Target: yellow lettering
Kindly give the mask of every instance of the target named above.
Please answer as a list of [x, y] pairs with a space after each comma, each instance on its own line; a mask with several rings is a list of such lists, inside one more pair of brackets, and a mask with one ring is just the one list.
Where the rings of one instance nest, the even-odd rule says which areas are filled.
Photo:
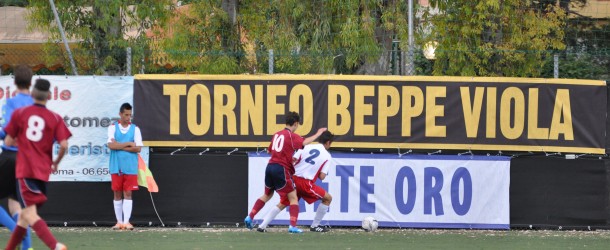
[[263, 135], [263, 85], [254, 85], [255, 92], [253, 97], [252, 91], [249, 85], [242, 85], [240, 92], [241, 92], [240, 97], [240, 110], [241, 108], [240, 117], [240, 128], [241, 134], [245, 135], [249, 135], [249, 124], [253, 125], [252, 126], [254, 136], [255, 135]]
[[[554, 108], [551, 125], [550, 132], [550, 139], [558, 140], [559, 134], [564, 134], [564, 140], [574, 140], [574, 135], [571, 111], [570, 94], [568, 89], [558, 89], [555, 100]], [[563, 124], [560, 120], [563, 115]]]
[[286, 96], [287, 89], [286, 85], [267, 85], [267, 135], [272, 135], [276, 132], [284, 127], [285, 125], [283, 121], [279, 125], [277, 122], [277, 115], [285, 115], [285, 104], [281, 103], [277, 103], [277, 96]]
[[[515, 87], [509, 87], [503, 92], [501, 97], [500, 112], [500, 125], [502, 134], [508, 139], [515, 139], [521, 136], [523, 132], [524, 124], [524, 114], [525, 106], [524, 95], [520, 89]], [[511, 128], [511, 115], [514, 114], [514, 124]], [[514, 101], [515, 110], [512, 113], [511, 104]]]
[[528, 139], [548, 139], [549, 133], [549, 128], [538, 128], [539, 100], [539, 92], [537, 88], [529, 88], [528, 107]]
[[375, 95], [375, 90], [374, 86], [355, 86], [354, 114], [354, 135], [359, 136], [374, 136], [375, 126], [370, 124], [365, 124], [364, 120], [365, 116], [371, 116], [373, 112], [372, 104], [365, 104], [365, 97]]
[[310, 133], [313, 126], [313, 94], [310, 88], [306, 85], [302, 84], [298, 84], [291, 89], [290, 96], [289, 106], [290, 110], [297, 111], [301, 110], [300, 103], [302, 102], [298, 101], [302, 98], [303, 103], [302, 112], [300, 112], [301, 120], [302, 124], [298, 127], [299, 134], [305, 135]]
[[444, 106], [436, 104], [436, 99], [442, 97], [446, 97], [446, 87], [427, 86], [426, 89], [426, 122], [425, 137], [446, 137], [446, 126], [436, 126], [436, 117], [444, 117]]
[[[344, 135], [348, 133], [350, 129], [351, 121], [351, 117], [350, 113], [348, 109], [350, 102], [350, 94], [349, 90], [346, 86], [338, 85], [328, 85], [328, 129], [336, 135]], [[339, 117], [341, 122], [339, 125], [339, 118]]]
[[186, 95], [186, 85], [172, 85], [166, 84], [168, 85], [163, 85], [163, 95], [166, 95], [170, 97], [170, 105], [169, 109], [170, 117], [170, 135], [176, 135], [180, 133], [180, 96]]
[[403, 86], [402, 91], [403, 92], [402, 99], [402, 124], [403, 122], [401, 133], [404, 137], [411, 136], [412, 124], [412, 119], [422, 114], [424, 105], [423, 102], [423, 92], [420, 88], [412, 86]]
[[497, 121], [496, 123], [497, 115], [497, 89], [494, 87], [488, 87], [487, 90], [487, 97], [486, 120], [486, 137], [489, 138], [495, 138], [496, 136], [496, 127]]
[[461, 98], [467, 137], [472, 138], [477, 138], [478, 130], [482, 107], [482, 104], [485, 90], [484, 87], [475, 87], [475, 94], [473, 102], [471, 102], [470, 93], [470, 87], [460, 87]]
[[387, 136], [388, 126], [388, 117], [392, 117], [399, 113], [398, 112], [400, 107], [400, 96], [397, 88], [392, 86], [379, 86], [379, 97], [378, 101], [379, 105], [378, 110], [378, 131], [377, 136]]
[[[205, 85], [201, 84], [194, 84], [189, 90], [187, 98], [187, 123], [189, 130], [192, 134], [197, 136], [205, 134], [209, 130], [211, 117], [211, 102], [209, 90]], [[197, 106], [198, 101], [200, 102], [200, 107]], [[200, 122], [196, 119], [200, 116]]]
[[[229, 85], [215, 85], [214, 88], [214, 135], [223, 135], [224, 129], [224, 116], [227, 120], [227, 135], [237, 135], [237, 125], [235, 112], [234, 110], [236, 106], [237, 96], [235, 89]], [[225, 105], [225, 96], [227, 101]]]

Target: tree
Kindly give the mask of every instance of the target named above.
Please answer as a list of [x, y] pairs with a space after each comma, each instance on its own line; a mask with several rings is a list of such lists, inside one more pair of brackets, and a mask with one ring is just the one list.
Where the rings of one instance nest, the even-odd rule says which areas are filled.
[[[159, 44], [159, 49], [171, 61], [203, 73], [267, 72], [268, 68], [268, 50], [274, 50], [275, 72], [286, 73], [307, 73], [388, 74], [390, 69], [389, 58], [393, 39], [400, 39], [404, 48], [407, 40], [406, 9], [404, 1], [398, 0], [383, 1], [379, 0], [347, 1], [252, 0], [248, 1], [223, 0], [195, 2], [191, 3], [187, 15], [181, 15], [177, 22], [163, 30], [171, 30], [171, 36], [165, 36]], [[232, 22], [230, 11], [237, 8], [236, 22]], [[188, 54], [197, 55], [196, 60], [188, 61]]]
[[23, 7], [28, 5], [28, 0], [0, 0], [0, 6], [16, 6]]
[[433, 75], [491, 76], [506, 76], [535, 77], [540, 76], [544, 59], [550, 55], [553, 50], [561, 50], [565, 48], [564, 40], [564, 31], [566, 12], [558, 5], [551, 3], [542, 6], [538, 5], [532, 5], [532, 1], [524, 0], [488, 0], [480, 1], [458, 0], [431, 0], [431, 6], [437, 8], [440, 13], [434, 15], [429, 12], [423, 18], [430, 21], [430, 32], [428, 36], [424, 36], [423, 41], [437, 41], [436, 58]]
[[[76, 41], [75, 55], [77, 59], [77, 68], [83, 73], [106, 74], [119, 74], [124, 73], [126, 67], [125, 63], [126, 47], [132, 47], [132, 61], [135, 67], [140, 66], [148, 45], [148, 39], [145, 32], [156, 24], [162, 24], [168, 20], [173, 11], [173, 0], [121, 0], [107, 1], [85, 0], [75, 0], [73, 1], [55, 1], [56, 8], [65, 31], [68, 40]], [[61, 37], [48, 0], [31, 0], [28, 8], [31, 12], [27, 17], [32, 28], [48, 31], [50, 35], [46, 50], [52, 56], [65, 56], [60, 46], [53, 45], [61, 41]]]

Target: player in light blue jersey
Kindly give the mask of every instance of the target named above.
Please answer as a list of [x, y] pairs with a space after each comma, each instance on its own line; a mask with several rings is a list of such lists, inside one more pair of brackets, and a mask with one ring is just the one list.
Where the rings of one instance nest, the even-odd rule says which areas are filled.
[[[21, 211], [21, 207], [16, 200], [16, 181], [15, 174], [17, 147], [13, 146], [8, 146], [2, 145], [2, 152], [0, 155], [0, 200], [8, 196], [8, 202], [9, 210], [13, 216], [12, 218], [0, 205], [0, 223], [8, 228], [12, 231], [15, 227], [18, 216]], [[4, 129], [10, 121], [11, 116], [16, 109], [27, 106], [32, 105], [34, 101], [30, 94], [31, 79], [33, 74], [31, 69], [25, 65], [20, 65], [14, 68], [14, 83], [17, 88], [17, 93], [13, 97], [6, 100], [1, 109], [2, 113], [2, 120], [0, 123], [0, 136], [3, 141], [6, 135]], [[31, 249], [30, 230], [28, 229], [26, 236], [22, 244], [22, 249]]]

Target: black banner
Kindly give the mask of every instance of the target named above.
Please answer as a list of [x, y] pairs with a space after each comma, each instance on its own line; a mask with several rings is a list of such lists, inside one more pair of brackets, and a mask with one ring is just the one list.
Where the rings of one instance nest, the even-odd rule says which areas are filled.
[[261, 76], [239, 75], [136, 75], [134, 89], [135, 123], [140, 126], [146, 146], [266, 147], [272, 134], [284, 127], [283, 116], [288, 110], [301, 113], [303, 123], [296, 132], [304, 136], [314, 133], [319, 127], [326, 127], [339, 137], [333, 147], [357, 148], [452, 149], [592, 153], [603, 154], [605, 147], [606, 89], [604, 81], [561, 79], [443, 77], [350, 76], [302, 75], [265, 75]]

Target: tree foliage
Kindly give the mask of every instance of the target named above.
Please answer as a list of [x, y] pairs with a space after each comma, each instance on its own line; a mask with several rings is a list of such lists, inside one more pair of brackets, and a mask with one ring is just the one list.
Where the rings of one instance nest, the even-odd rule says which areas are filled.
[[[76, 41], [74, 48], [77, 61], [77, 68], [83, 73], [106, 74], [121, 74], [125, 69], [125, 51], [128, 46], [132, 48], [132, 60], [134, 68], [139, 67], [147, 49], [148, 40], [146, 36], [146, 31], [156, 24], [163, 24], [173, 12], [173, 0], [115, 0], [111, 1], [99, 0], [74, 0], [72, 1], [54, 1], [68, 40]], [[31, 0], [28, 8], [30, 12], [28, 19], [32, 28], [48, 31], [50, 35], [47, 48], [48, 54], [67, 58], [60, 46], [52, 45], [61, 42], [61, 37], [48, 0]]]
[[565, 48], [564, 39], [564, 30], [566, 15], [565, 11], [559, 6], [551, 3], [544, 6], [533, 6], [532, 1], [524, 0], [484, 0], [480, 1], [458, 0], [431, 0], [432, 6], [438, 8], [439, 14], [433, 15], [429, 12], [423, 17], [430, 22], [430, 34], [423, 40], [433, 40], [438, 42], [436, 53], [436, 60], [433, 74], [438, 75], [488, 76], [509, 76], [532, 77], [540, 76], [544, 59], [550, 55], [553, 50], [561, 50]]
[[[268, 50], [273, 49], [275, 72], [288, 73], [347, 73], [387, 74], [389, 70], [389, 55], [392, 39], [407, 40], [405, 2], [400, 0], [384, 1], [379, 0], [343, 1], [334, 0], [328, 1], [317, 0], [311, 1], [285, 0], [252, 0], [239, 2], [237, 23], [231, 23], [221, 7], [223, 1], [206, 1], [191, 3], [187, 15], [180, 15], [178, 22], [163, 30], [172, 29], [172, 36], [164, 37], [160, 47], [171, 61], [187, 64], [187, 68], [195, 69], [202, 73], [265, 72], [268, 68]], [[190, 62], [183, 54], [195, 54], [197, 59]]]

